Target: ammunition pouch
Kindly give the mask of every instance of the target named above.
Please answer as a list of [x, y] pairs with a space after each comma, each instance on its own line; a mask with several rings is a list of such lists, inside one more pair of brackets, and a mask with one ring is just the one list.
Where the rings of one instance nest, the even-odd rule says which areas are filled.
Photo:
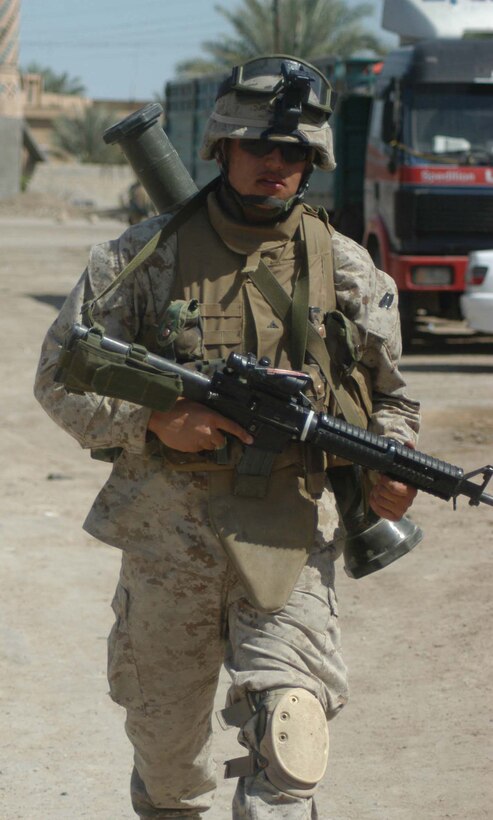
[[189, 300], [175, 300], [171, 302], [160, 319], [158, 324], [156, 342], [160, 350], [160, 354], [179, 363], [190, 362], [205, 358], [203, 342], [203, 331], [199, 305], [196, 299]]
[[[332, 311], [325, 316], [324, 323], [324, 337], [325, 345], [331, 361], [333, 375], [337, 381], [337, 385], [343, 389], [351, 403], [354, 417], [351, 422], [356, 424], [366, 430], [372, 415], [372, 387], [370, 370], [361, 362], [363, 346], [360, 332], [357, 326], [340, 311]], [[342, 459], [328, 454], [327, 458], [328, 468], [343, 466], [350, 463]], [[328, 412], [332, 415], [338, 415], [339, 411], [334, 395], [330, 395], [329, 399]]]
[[331, 360], [338, 369], [344, 373], [350, 373], [357, 362], [361, 359], [362, 351], [360, 332], [356, 325], [341, 312], [337, 310], [327, 314], [324, 321], [325, 337], [326, 346]]

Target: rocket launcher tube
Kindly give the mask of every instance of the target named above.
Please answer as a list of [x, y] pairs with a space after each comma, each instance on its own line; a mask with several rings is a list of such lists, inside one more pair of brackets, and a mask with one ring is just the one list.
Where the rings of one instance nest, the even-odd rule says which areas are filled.
[[159, 122], [163, 109], [159, 103], [153, 103], [138, 110], [105, 131], [103, 137], [106, 144], [118, 144], [130, 165], [159, 213], [164, 213], [175, 209], [196, 193], [198, 189]]

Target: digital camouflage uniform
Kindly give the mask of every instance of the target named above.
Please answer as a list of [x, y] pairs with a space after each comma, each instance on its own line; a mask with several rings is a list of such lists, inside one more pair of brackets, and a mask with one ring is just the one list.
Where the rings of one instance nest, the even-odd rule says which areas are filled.
[[[169, 217], [160, 216], [129, 228], [119, 239], [91, 249], [89, 265], [44, 339], [34, 393], [50, 416], [86, 449], [122, 448], [108, 479], [96, 499], [83, 527], [94, 537], [123, 551], [121, 574], [113, 602], [115, 622], [109, 638], [108, 674], [112, 698], [127, 709], [127, 733], [134, 747], [132, 802], [139, 817], [196, 820], [210, 807], [215, 786], [214, 766], [210, 754], [213, 703], [221, 666], [224, 662], [232, 678], [227, 704], [249, 704], [252, 708], [239, 723], [241, 743], [259, 755], [260, 769], [240, 775], [232, 809], [235, 820], [313, 820], [317, 815], [311, 789], [284, 788], [270, 768], [263, 770], [266, 732], [262, 722], [276, 693], [309, 694], [328, 720], [335, 716], [348, 699], [346, 671], [341, 655], [337, 605], [334, 589], [334, 535], [338, 517], [329, 477], [320, 499], [311, 501], [315, 521], [308, 557], [288, 600], [275, 612], [261, 611], [251, 603], [210, 522], [212, 473], [200, 464], [185, 472], [173, 468], [173, 453], [158, 447], [147, 429], [151, 411], [126, 401], [68, 393], [53, 378], [61, 346], [73, 323], [80, 321], [82, 305], [104, 290]], [[228, 336], [229, 344], [208, 350], [222, 356], [251, 342], [258, 356], [275, 349], [275, 365], [289, 365], [286, 334], [242, 271], [251, 253], [264, 260], [290, 296], [299, 270], [300, 243], [297, 228], [310, 210], [301, 205], [279, 224], [245, 231], [221, 190], [211, 194], [194, 219], [193, 244], [186, 225], [177, 230], [125, 281], [97, 303], [93, 315], [111, 337], [148, 344], [170, 299], [203, 295], [203, 281], [213, 279], [216, 262], [221, 272], [229, 266], [236, 293], [221, 295], [221, 312], [226, 316], [233, 303], [249, 304], [256, 317], [254, 334], [243, 310], [241, 333]], [[404, 382], [399, 372], [400, 334], [395, 286], [390, 278], [375, 268], [365, 250], [336, 231], [330, 241], [337, 308], [356, 324], [362, 339], [361, 364], [371, 381], [370, 431], [414, 443], [419, 423], [418, 405], [406, 397]], [[271, 511], [274, 525], [292, 512], [277, 498]], [[302, 481], [303, 468], [295, 462], [289, 466], [294, 481]], [[324, 168], [332, 168], [331, 148], [322, 149]], [[249, 137], [262, 138], [258, 105], [257, 120]], [[274, 468], [269, 485], [275, 488], [284, 468]], [[227, 109], [216, 123], [219, 133], [227, 119]], [[216, 135], [206, 147], [211, 157]], [[307, 737], [315, 729], [307, 721]], [[268, 343], [271, 326], [276, 337]]]
[[[341, 656], [333, 578], [333, 532], [338, 520], [333, 497], [328, 488], [318, 503], [319, 523], [311, 555], [284, 610], [273, 614], [260, 613], [249, 605], [208, 522], [207, 475], [201, 472], [178, 472], [164, 468], [162, 460], [146, 455], [149, 410], [123, 401], [69, 394], [52, 380], [60, 345], [73, 323], [79, 320], [82, 302], [103, 289], [167, 218], [159, 217], [127, 230], [119, 239], [92, 249], [88, 266], [46, 336], [36, 381], [36, 395], [48, 413], [85, 448], [122, 447], [123, 451], [85, 521], [85, 529], [100, 540], [123, 549], [122, 573], [113, 604], [117, 619], [109, 640], [109, 678], [112, 697], [127, 709], [127, 731], [135, 749], [134, 802], [143, 817], [197, 817], [209, 807], [216, 779], [210, 758], [211, 712], [221, 664], [224, 659], [232, 678], [230, 702], [237, 701], [247, 692], [290, 686], [308, 688], [319, 700], [330, 719], [347, 700], [346, 672]], [[363, 361], [371, 369], [374, 392], [371, 430], [405, 441], [414, 440], [418, 423], [417, 405], [405, 397], [404, 383], [396, 365], [400, 349], [396, 299], [390, 306], [378, 307], [384, 293], [394, 293], [393, 282], [383, 273], [377, 272], [365, 251], [343, 235], [333, 234], [334, 276], [339, 307], [364, 329], [367, 341]], [[135, 276], [107, 298], [97, 317], [110, 335], [127, 341], [142, 336], [143, 324], [153, 325], [168, 300], [174, 280], [176, 237], [172, 237]], [[265, 817], [312, 818], [312, 800], [279, 794], [261, 774], [240, 780], [236, 798], [235, 818]], [[167, 807], [160, 812], [145, 814], [149, 796], [153, 805]]]

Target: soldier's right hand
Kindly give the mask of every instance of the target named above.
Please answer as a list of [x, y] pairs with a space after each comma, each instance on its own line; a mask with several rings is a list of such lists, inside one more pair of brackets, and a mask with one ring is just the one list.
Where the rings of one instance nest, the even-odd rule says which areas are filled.
[[225, 443], [225, 433], [232, 434], [246, 444], [253, 444], [253, 437], [238, 424], [201, 404], [183, 398], [178, 400], [170, 411], [165, 412], [159, 411], [152, 411], [148, 425], [148, 429], [152, 432], [168, 447], [183, 452], [198, 452], [202, 450], [213, 450], [222, 448]]

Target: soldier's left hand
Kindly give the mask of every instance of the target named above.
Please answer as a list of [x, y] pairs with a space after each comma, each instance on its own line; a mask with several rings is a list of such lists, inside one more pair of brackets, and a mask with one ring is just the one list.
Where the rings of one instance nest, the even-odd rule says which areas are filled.
[[413, 502], [417, 493], [416, 489], [386, 476], [379, 474], [371, 491], [369, 499], [370, 505], [374, 512], [382, 518], [392, 521], [399, 521], [407, 511]]

